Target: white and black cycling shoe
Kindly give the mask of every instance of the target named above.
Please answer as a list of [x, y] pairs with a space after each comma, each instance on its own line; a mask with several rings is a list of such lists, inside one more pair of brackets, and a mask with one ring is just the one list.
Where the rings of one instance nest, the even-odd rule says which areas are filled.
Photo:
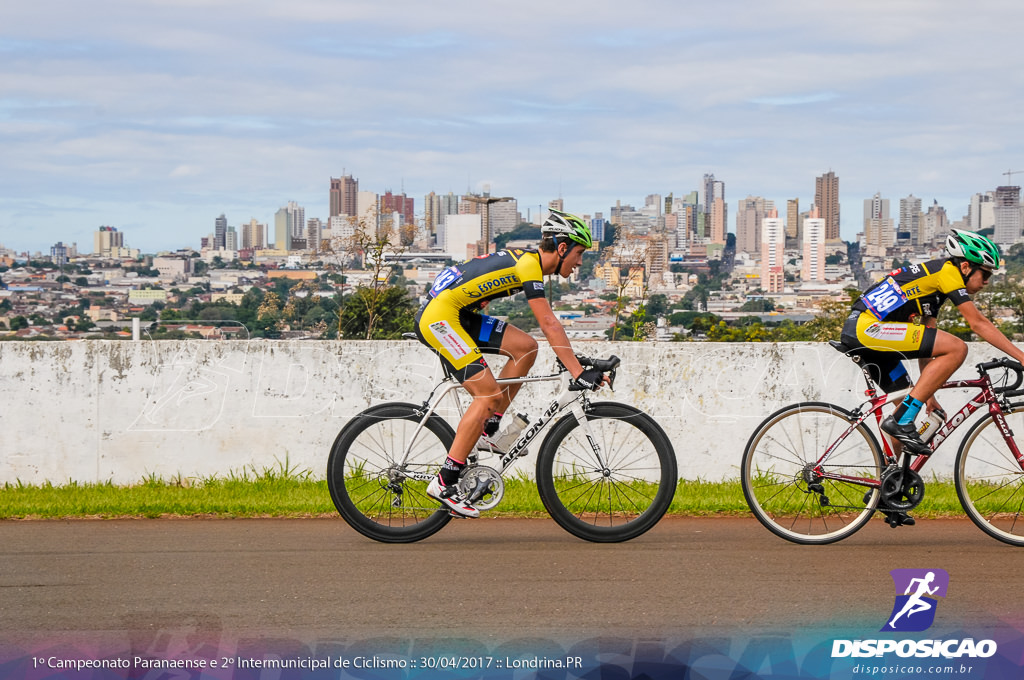
[[921, 437], [913, 423], [909, 423], [904, 425], [899, 425], [896, 421], [894, 417], [890, 415], [882, 421], [880, 427], [882, 431], [888, 434], [901, 443], [907, 451], [913, 454], [930, 454], [931, 450]]
[[437, 500], [451, 512], [461, 517], [478, 518], [480, 513], [473, 505], [466, 500], [457, 485], [444, 485], [438, 474], [429, 484], [426, 490], [427, 495]]
[[495, 436], [494, 438], [490, 437], [486, 434], [481, 434], [476, 444], [476, 450], [484, 452], [493, 453], [500, 456], [505, 454], [506, 452], [497, 442]]

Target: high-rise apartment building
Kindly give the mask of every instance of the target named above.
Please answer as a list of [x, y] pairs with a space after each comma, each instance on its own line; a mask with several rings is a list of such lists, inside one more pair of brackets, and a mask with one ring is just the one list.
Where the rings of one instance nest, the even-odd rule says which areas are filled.
[[839, 191], [839, 179], [834, 172], [830, 171], [816, 178], [815, 203], [825, 224], [825, 240], [838, 240], [840, 236], [840, 214]]
[[1019, 186], [1001, 186], [996, 188], [994, 204], [995, 229], [992, 238], [998, 245], [1005, 246], [1013, 245], [1022, 239], [1022, 222]]
[[897, 240], [898, 244], [918, 245], [922, 220], [921, 205], [921, 199], [910, 194], [908, 197], [900, 199], [900, 210]]
[[795, 198], [787, 200], [786, 234], [786, 238], [798, 240], [801, 234], [800, 229], [799, 199]]
[[307, 250], [314, 253], [319, 253], [324, 229], [324, 225], [321, 219], [317, 218], [309, 218], [306, 223], [306, 228], [305, 237]]
[[865, 254], [874, 257], [884, 257], [888, 248], [894, 247], [896, 240], [896, 232], [894, 222], [890, 215], [890, 201], [881, 197], [880, 193], [876, 193], [872, 198], [864, 200], [864, 238]]
[[357, 214], [358, 180], [349, 175], [343, 175], [341, 178], [330, 178], [330, 212], [329, 217], [340, 215], [348, 215], [353, 216]]
[[401, 222], [403, 225], [413, 223], [415, 219], [414, 210], [414, 199], [403, 194], [394, 194], [389, 190], [380, 196], [380, 210], [382, 215], [390, 215], [396, 213], [401, 214]]
[[919, 243], [925, 244], [931, 243], [944, 236], [949, 230], [949, 223], [946, 209], [933, 200], [933, 204], [924, 215], [922, 222], [922, 229]]
[[763, 220], [768, 213], [775, 211], [774, 202], [760, 197], [748, 196], [738, 202], [736, 221], [736, 252], [743, 252], [753, 255], [759, 254], [762, 241], [761, 233]]
[[287, 205], [279, 209], [275, 214], [275, 236], [274, 245], [275, 249], [288, 251], [292, 250], [292, 239], [304, 239], [305, 223], [305, 210], [294, 201], [290, 201]]
[[124, 247], [124, 234], [111, 226], [101, 226], [94, 234], [94, 244], [93, 253], [105, 257], [111, 257], [112, 250], [119, 249]]
[[220, 216], [215, 219], [214, 246], [215, 249], [225, 249], [225, 237], [227, 229], [227, 220], [225, 214], [222, 213]]
[[767, 293], [782, 293], [785, 286], [785, 277], [784, 273], [785, 255], [786, 229], [782, 219], [778, 217], [777, 210], [772, 209], [762, 221], [761, 265], [761, 289]]
[[224, 243], [223, 250], [236, 251], [239, 249], [238, 234], [234, 226], [227, 226], [224, 235]]
[[802, 281], [806, 283], [812, 281], [821, 282], [825, 280], [824, 271], [827, 234], [826, 220], [820, 216], [819, 210], [815, 205], [810, 211], [808, 218], [804, 219]]
[[241, 249], [245, 250], [250, 249], [259, 250], [267, 248], [267, 227], [253, 217], [249, 222], [242, 225]]
[[995, 192], [973, 194], [969, 208], [967, 229], [971, 231], [978, 232], [984, 229], [994, 228], [995, 224], [995, 215], [994, 211], [995, 203]]

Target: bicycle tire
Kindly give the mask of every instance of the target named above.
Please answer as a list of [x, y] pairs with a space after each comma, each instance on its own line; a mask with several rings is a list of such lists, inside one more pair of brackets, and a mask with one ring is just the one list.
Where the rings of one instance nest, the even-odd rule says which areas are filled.
[[[832, 479], [808, 479], [810, 465], [856, 420], [850, 412], [832, 404], [821, 402], [803, 402], [784, 407], [763, 420], [750, 437], [744, 451], [741, 467], [741, 482], [745, 498], [754, 516], [775, 535], [795, 543], [809, 545], [833, 543], [855, 533], [869, 521], [880, 500], [880, 489]], [[825, 466], [829, 471], [878, 480], [884, 468], [884, 457], [873, 433], [862, 423], [844, 440], [831, 455]], [[807, 488], [810, 483], [821, 484], [821, 494]]]
[[[993, 427], [994, 421], [991, 413], [986, 413], [967, 433], [958, 450], [954, 470], [955, 487], [960, 502], [969, 518], [987, 535], [1008, 544], [1024, 547], [1024, 472], [1008, 448], [998, 427]], [[1003, 413], [1011, 430], [1016, 433], [1024, 432], [1024, 406], [1018, 406]], [[1019, 434], [1015, 437], [1018, 447], [1024, 447], [1024, 440]]]
[[328, 458], [327, 481], [332, 501], [346, 522], [364, 536], [386, 543], [405, 543], [419, 541], [437, 532], [451, 520], [451, 514], [425, 493], [428, 478], [437, 473], [454, 439], [454, 431], [444, 419], [433, 413], [421, 430], [406, 462], [405, 471], [417, 473], [422, 479], [414, 480], [397, 473], [395, 460], [402, 455], [422, 416], [413, 404], [394, 402], [367, 409], [350, 420], [335, 439]]
[[589, 405], [586, 416], [606, 462], [605, 466], [600, 465], [576, 418], [571, 415], [564, 417], [553, 426], [541, 446], [536, 465], [536, 476], [539, 493], [546, 510], [561, 527], [577, 537], [594, 542], [620, 542], [632, 539], [651, 529], [669, 509], [678, 482], [676, 457], [672, 445], [662, 429], [650, 416], [636, 408], [615, 402], [600, 402]]

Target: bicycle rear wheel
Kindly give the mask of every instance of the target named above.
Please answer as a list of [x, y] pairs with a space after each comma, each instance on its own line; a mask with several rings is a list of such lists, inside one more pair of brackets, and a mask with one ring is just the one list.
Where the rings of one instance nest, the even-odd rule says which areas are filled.
[[[437, 532], [451, 520], [450, 514], [425, 493], [428, 482], [436, 474], [454, 439], [454, 431], [440, 416], [432, 415], [416, 433], [421, 417], [415, 405], [404, 403], [390, 403], [371, 408], [354, 417], [341, 431], [333, 444], [328, 460], [327, 481], [332, 500], [342, 517], [359, 533], [382, 542], [401, 543], [421, 540]], [[401, 462], [407, 448], [408, 456]]]
[[[741, 481], [744, 494], [751, 511], [764, 526], [780, 537], [799, 544], [825, 544], [834, 542], [853, 534], [868, 522], [879, 501], [879, 489], [863, 483], [833, 479], [814, 472], [818, 459], [851, 425], [854, 419], [850, 412], [829, 403], [808, 402], [790, 405], [774, 413], [761, 423], [750, 437], [742, 458]], [[863, 423], [842, 440], [820, 467], [820, 472], [878, 481], [884, 467], [884, 458], [874, 434]]]
[[[989, 536], [1012, 545], [1024, 546], [1024, 472], [1007, 445], [991, 414], [986, 414], [969, 430], [958, 451], [954, 473], [955, 486], [960, 501], [970, 519]], [[1024, 406], [1003, 413], [1012, 432], [1018, 433], [1014, 438], [1019, 449], [1024, 447], [1024, 439], [1019, 433], [1024, 432]]]
[[559, 525], [577, 537], [594, 542], [621, 542], [642, 535], [659, 521], [671, 503], [678, 480], [675, 453], [666, 435], [657, 423], [642, 411], [626, 405], [612, 402], [598, 402], [587, 407], [587, 421], [602, 455], [600, 460], [576, 418], [570, 415], [556, 423], [543, 442], [538, 455], [536, 474], [539, 493], [545, 508]]

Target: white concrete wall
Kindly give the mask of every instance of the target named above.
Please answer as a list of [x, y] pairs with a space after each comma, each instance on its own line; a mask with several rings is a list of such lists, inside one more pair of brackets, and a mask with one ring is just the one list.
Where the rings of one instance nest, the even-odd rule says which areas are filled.
[[[287, 342], [257, 341], [170, 341], [0, 342], [0, 483], [136, 482], [151, 474], [162, 478], [203, 477], [288, 465], [323, 478], [332, 439], [348, 419], [369, 405], [394, 400], [421, 402], [440, 376], [434, 356], [417, 342]], [[675, 445], [681, 476], [690, 479], [735, 478], [746, 439], [762, 418], [784, 405], [801, 400], [826, 400], [851, 408], [864, 398], [860, 370], [825, 344], [610, 343], [576, 342], [577, 351], [599, 357], [617, 353], [623, 360], [614, 393], [598, 392], [598, 398], [628, 402], [647, 411], [659, 421]], [[556, 382], [525, 387], [514, 406], [535, 416], [554, 394]], [[958, 441], [949, 441], [929, 465], [928, 472], [950, 473]], [[975, 345], [959, 377], [974, 377], [973, 365], [997, 355], [988, 345]], [[942, 402], [948, 410], [960, 408], [968, 391], [947, 391]], [[554, 355], [543, 346], [536, 370], [550, 368]], [[532, 473], [533, 455], [517, 464]]]

